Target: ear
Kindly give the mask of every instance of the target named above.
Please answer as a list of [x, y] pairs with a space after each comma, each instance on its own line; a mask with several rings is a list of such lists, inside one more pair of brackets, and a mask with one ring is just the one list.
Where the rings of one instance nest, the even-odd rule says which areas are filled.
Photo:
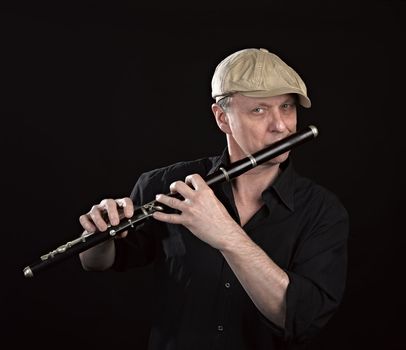
[[229, 124], [229, 119], [227, 115], [224, 111], [218, 104], [214, 103], [211, 107], [212, 107], [212, 111], [216, 120], [216, 122], [218, 126], [223, 132], [227, 134], [231, 134], [231, 130]]

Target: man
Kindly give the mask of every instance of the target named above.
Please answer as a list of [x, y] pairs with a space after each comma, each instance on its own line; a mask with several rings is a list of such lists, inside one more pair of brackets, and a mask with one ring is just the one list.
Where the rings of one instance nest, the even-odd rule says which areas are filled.
[[[173, 211], [155, 212], [152, 219], [130, 234], [124, 233], [120, 239], [111, 240], [80, 254], [83, 267], [88, 270], [125, 269], [154, 261], [157, 300], [150, 340], [150, 349], [296, 349], [306, 345], [328, 321], [339, 305], [343, 295], [346, 277], [346, 257], [348, 229], [347, 212], [334, 194], [295, 172], [288, 152], [250, 170], [231, 181], [208, 187], [203, 178], [223, 165], [236, 161], [294, 133], [297, 126], [297, 104], [310, 108], [305, 84], [296, 72], [278, 57], [264, 49], [244, 49], [236, 52], [224, 59], [216, 68], [212, 81], [213, 113], [218, 126], [226, 134], [227, 146], [222, 156], [179, 163], [142, 174], [134, 188], [130, 198], [104, 200], [79, 218], [83, 228], [89, 232], [106, 230], [108, 224], [117, 225], [121, 217], [132, 217], [134, 208], [155, 199]], [[167, 196], [168, 189], [181, 197]]]

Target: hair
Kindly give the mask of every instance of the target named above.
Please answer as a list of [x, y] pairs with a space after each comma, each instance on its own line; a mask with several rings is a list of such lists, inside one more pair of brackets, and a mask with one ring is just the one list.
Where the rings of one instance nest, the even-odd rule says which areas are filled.
[[220, 99], [217, 103], [223, 110], [224, 111], [226, 112], [228, 108], [230, 103], [230, 99], [231, 95], [228, 95]]
[[[232, 95], [227, 95], [219, 100], [217, 103], [223, 110], [223, 111], [227, 112], [228, 107], [229, 109], [230, 101], [230, 97], [231, 99]], [[296, 93], [291, 93], [292, 97], [293, 96], [296, 106], [299, 106], [300, 104], [300, 99], [298, 94]]]

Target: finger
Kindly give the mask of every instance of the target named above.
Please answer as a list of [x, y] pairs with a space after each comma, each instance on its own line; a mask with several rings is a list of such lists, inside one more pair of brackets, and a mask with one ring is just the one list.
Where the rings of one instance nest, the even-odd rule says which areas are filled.
[[205, 188], [208, 187], [208, 186], [202, 177], [198, 174], [190, 174], [192, 175], [188, 175], [185, 179], [186, 184], [190, 187], [194, 188], [196, 190], [200, 190]]
[[105, 231], [108, 227], [108, 223], [111, 223], [113, 225], [117, 225], [119, 221], [118, 216], [119, 216], [116, 203], [113, 199], [106, 199], [101, 201], [99, 205], [94, 205], [91, 209], [86, 215], [89, 220], [94, 224], [99, 231]]
[[116, 201], [117, 205], [121, 208], [123, 209], [123, 213], [126, 218], [131, 218], [133, 215], [134, 211], [134, 207], [133, 203], [131, 199], [127, 197], [124, 198], [118, 199], [116, 199]]
[[188, 185], [184, 182], [180, 181], [175, 181], [177, 182], [173, 182], [170, 186], [170, 189], [172, 193], [178, 193], [184, 197], [185, 199], [193, 197], [194, 193], [194, 190]]
[[120, 217], [118, 209], [118, 204], [116, 200], [110, 199], [106, 199], [101, 201], [100, 206], [104, 209], [107, 214], [109, 222], [114, 226], [119, 224], [120, 220]]
[[170, 196], [162, 194], [159, 194], [155, 197], [157, 201], [171, 208], [176, 209], [182, 211], [182, 210], [184, 207], [184, 202], [181, 200], [177, 198]]
[[121, 239], [126, 237], [128, 233], [128, 231], [124, 231], [119, 233], [114, 237], [117, 239]]
[[182, 224], [182, 219], [180, 215], [176, 214], [169, 214], [161, 212], [154, 212], [152, 215], [153, 218], [159, 221], [160, 221], [172, 224]]
[[94, 205], [89, 212], [85, 215], [88, 220], [95, 225], [97, 230], [101, 231], [105, 231], [108, 227], [106, 220], [103, 214], [105, 213], [105, 209], [99, 204], [100, 205]]
[[97, 229], [96, 227], [89, 218], [87, 213], [79, 217], [79, 221], [84, 230], [88, 232], [89, 233], [94, 233]]

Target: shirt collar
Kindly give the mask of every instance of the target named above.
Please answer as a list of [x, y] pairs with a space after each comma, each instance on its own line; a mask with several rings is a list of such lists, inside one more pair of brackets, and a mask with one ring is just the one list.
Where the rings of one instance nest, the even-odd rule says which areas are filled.
[[[262, 198], [269, 208], [275, 194], [289, 210], [294, 211], [294, 184], [295, 174], [293, 166], [292, 161], [289, 157], [285, 162], [280, 165], [281, 172], [280, 173], [272, 185], [263, 191]], [[222, 166], [228, 166], [230, 163], [229, 158], [228, 149], [226, 146], [225, 148], [220, 156], [213, 158], [212, 162], [212, 166], [208, 173], [208, 176], [216, 171]]]
[[281, 172], [280, 173], [272, 185], [265, 190], [262, 194], [263, 199], [269, 208], [271, 199], [274, 192], [277, 196], [290, 211], [294, 212], [294, 183], [295, 175], [293, 167], [292, 161], [289, 156], [287, 160], [280, 165]]
[[220, 156], [214, 157], [212, 160], [212, 166], [207, 175], [210, 175], [216, 171], [222, 166], [226, 166], [230, 164], [228, 152], [228, 148], [226, 146], [225, 148]]

